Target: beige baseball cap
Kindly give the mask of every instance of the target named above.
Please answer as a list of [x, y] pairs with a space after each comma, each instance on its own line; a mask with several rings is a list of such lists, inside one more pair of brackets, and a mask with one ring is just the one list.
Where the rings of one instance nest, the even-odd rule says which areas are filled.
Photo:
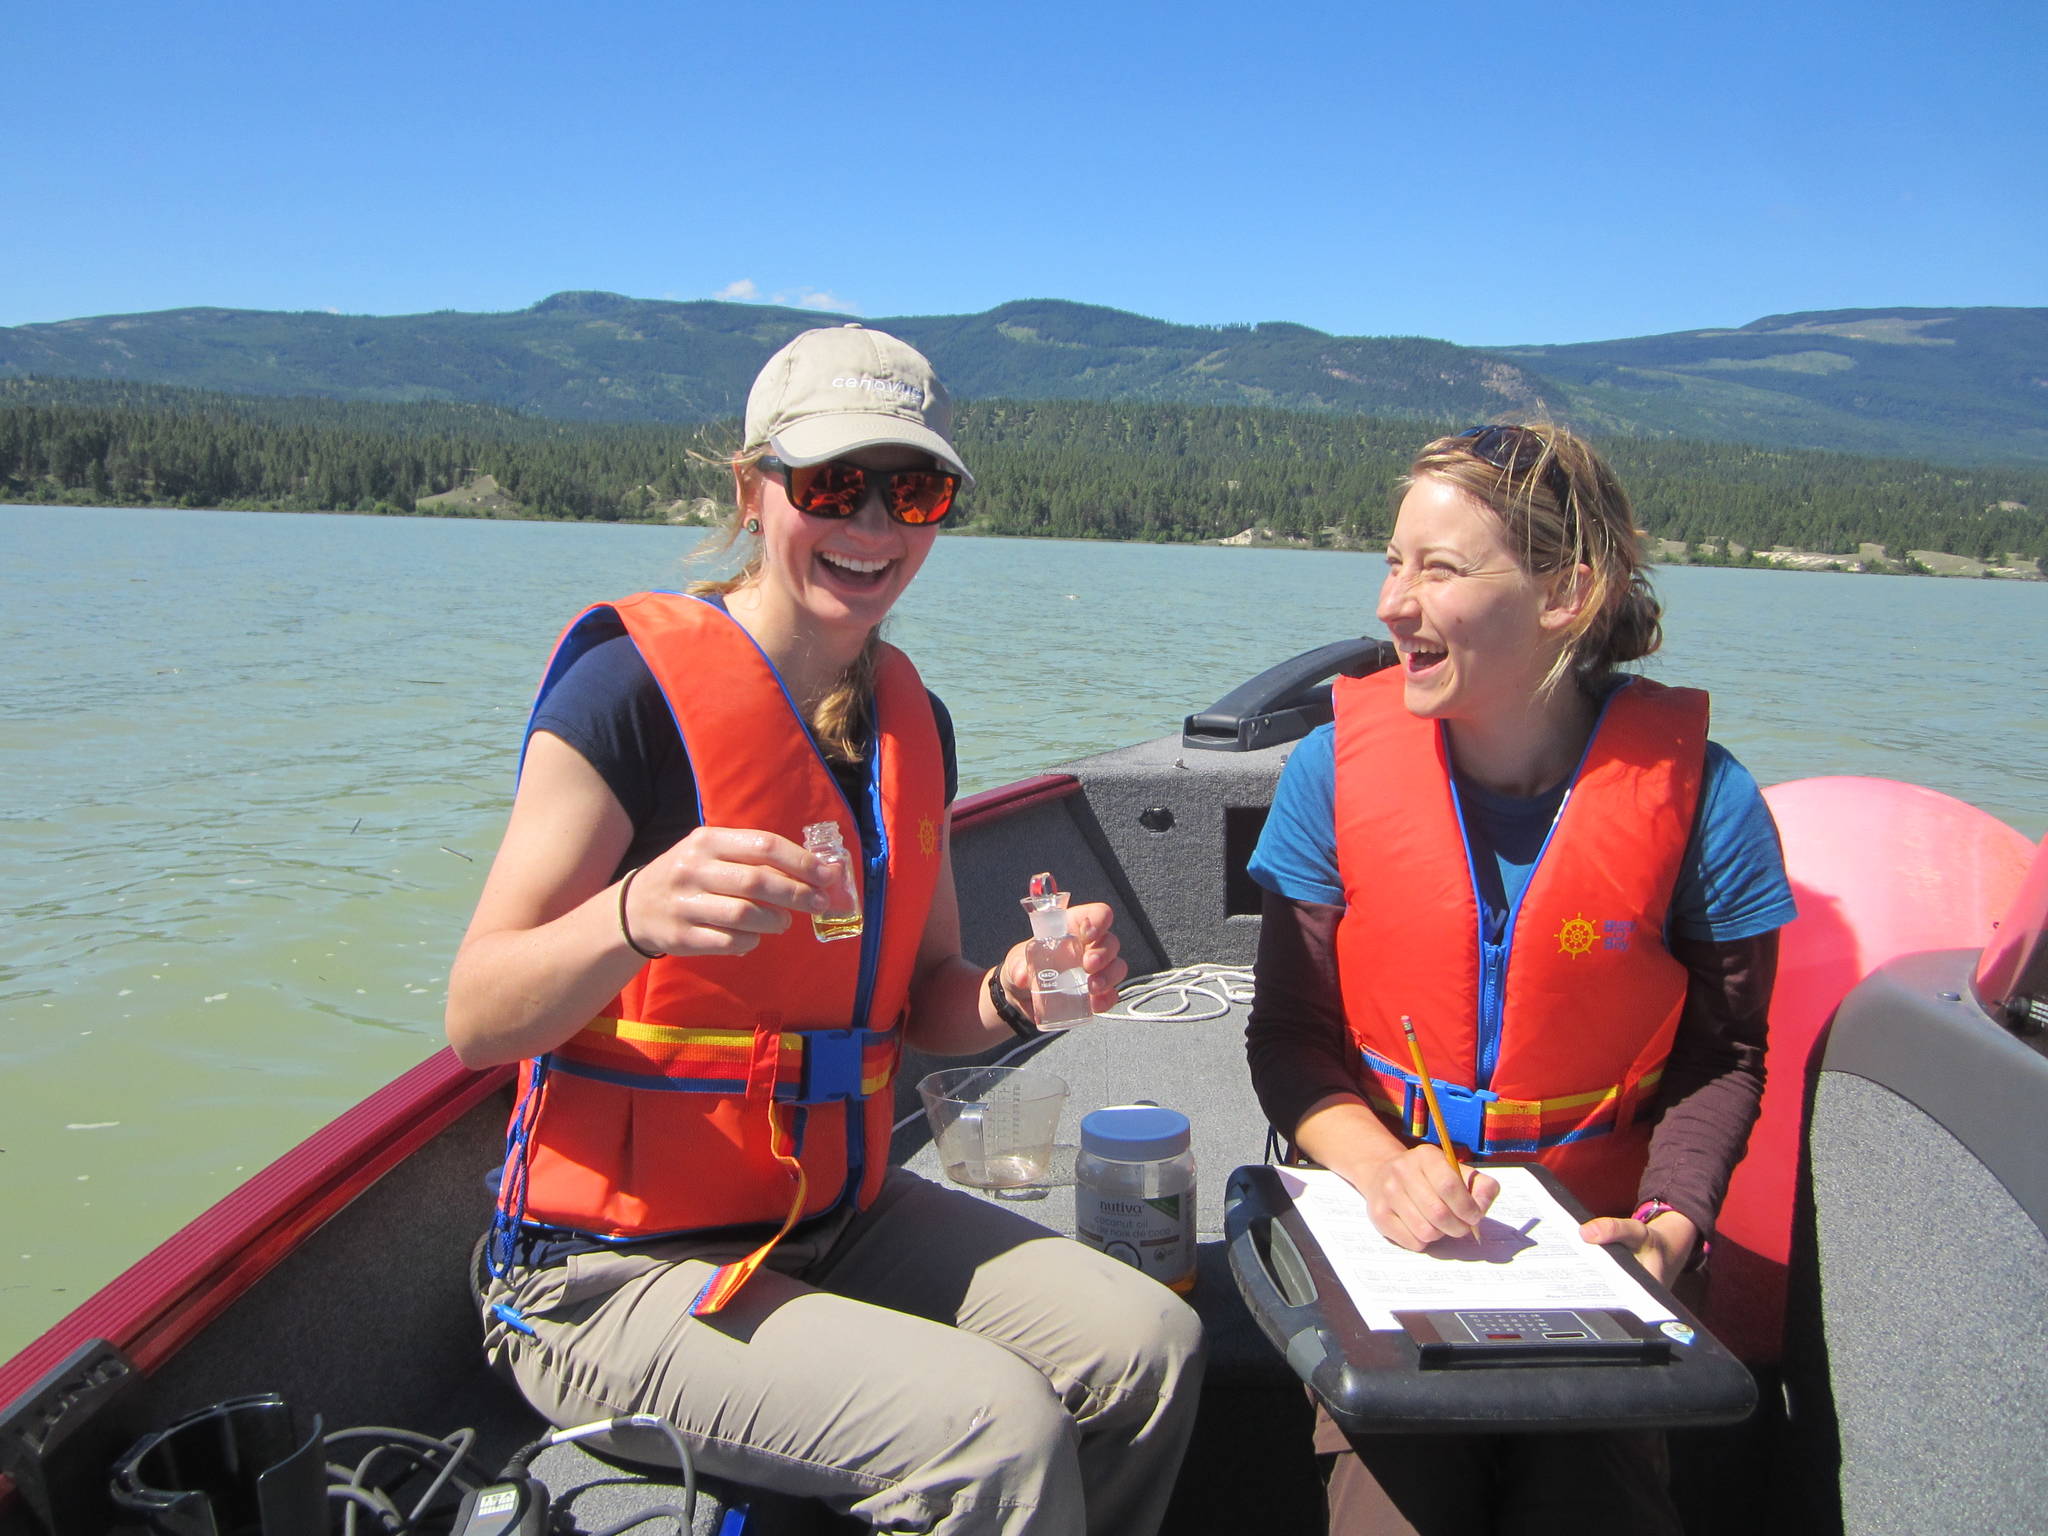
[[972, 483], [972, 478], [951, 442], [952, 410], [950, 399], [926, 358], [895, 336], [851, 322], [837, 327], [812, 329], [799, 334], [769, 359], [751, 387], [746, 409], [744, 452], [765, 447], [787, 464], [804, 468], [865, 447], [897, 443], [928, 453]]

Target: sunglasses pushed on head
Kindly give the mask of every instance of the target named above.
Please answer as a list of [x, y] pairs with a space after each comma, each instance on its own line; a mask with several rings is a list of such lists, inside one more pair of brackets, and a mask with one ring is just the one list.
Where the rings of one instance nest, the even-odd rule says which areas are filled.
[[1451, 439], [1477, 458], [1512, 477], [1533, 480], [1540, 476], [1561, 509], [1570, 505], [1571, 487], [1569, 474], [1555, 456], [1552, 444], [1538, 430], [1518, 425], [1502, 424], [1472, 427], [1453, 435]]

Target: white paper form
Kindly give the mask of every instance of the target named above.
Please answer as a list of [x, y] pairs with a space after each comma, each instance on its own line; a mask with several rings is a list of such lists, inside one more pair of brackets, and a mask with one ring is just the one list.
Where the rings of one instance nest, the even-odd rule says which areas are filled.
[[1513, 1310], [1603, 1308], [1629, 1312], [1651, 1325], [1674, 1318], [1600, 1246], [1584, 1242], [1576, 1222], [1524, 1166], [1486, 1167], [1502, 1188], [1473, 1239], [1441, 1240], [1419, 1253], [1396, 1246], [1374, 1228], [1364, 1199], [1339, 1174], [1321, 1169], [1275, 1169], [1369, 1330], [1395, 1331], [1394, 1310]]

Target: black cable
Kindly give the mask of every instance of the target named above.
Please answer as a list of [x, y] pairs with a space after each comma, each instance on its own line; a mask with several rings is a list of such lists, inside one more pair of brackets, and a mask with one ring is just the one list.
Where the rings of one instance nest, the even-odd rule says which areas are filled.
[[559, 1443], [554, 1434], [550, 1433], [521, 1447], [503, 1464], [498, 1477], [499, 1481], [516, 1481], [526, 1476], [531, 1463], [539, 1453]]
[[341, 1463], [327, 1462], [325, 1468], [328, 1479], [327, 1493], [330, 1500], [339, 1499], [346, 1501], [348, 1506], [344, 1512], [343, 1536], [357, 1536], [357, 1507], [370, 1507], [378, 1516], [380, 1524], [387, 1527], [404, 1522], [394, 1502], [379, 1490], [363, 1488], [355, 1469]]
[[663, 1513], [676, 1519], [684, 1536], [691, 1530], [698, 1493], [694, 1460], [677, 1427], [655, 1414], [633, 1414], [558, 1430], [517, 1451], [501, 1475], [507, 1481], [527, 1476], [527, 1468], [540, 1451], [552, 1446], [635, 1428], [652, 1430], [664, 1435], [675, 1455], [684, 1479], [684, 1505], [680, 1508], [668, 1504], [646, 1510], [599, 1536], [612, 1536]]
[[457, 1468], [467, 1461], [477, 1439], [476, 1430], [466, 1427], [451, 1433], [446, 1439], [451, 1454], [447, 1465], [439, 1471], [408, 1516], [409, 1521], [417, 1522], [435, 1500], [451, 1482], [457, 1482], [467, 1491], [470, 1486], [456, 1478]]
[[[382, 1484], [372, 1477], [371, 1470], [379, 1458], [389, 1452], [408, 1457], [409, 1464], [403, 1469], [403, 1477], [424, 1466], [431, 1466], [431, 1460], [419, 1450], [409, 1445], [382, 1443], [371, 1447], [356, 1464], [347, 1480], [350, 1486], [372, 1492], [383, 1502], [389, 1503], [395, 1514], [397, 1510], [397, 1499]], [[419, 1509], [404, 1518], [408, 1528], [417, 1521]], [[353, 1508], [350, 1509], [350, 1526], [343, 1536], [353, 1536]]]
[[444, 1437], [434, 1437], [412, 1431], [385, 1426], [360, 1426], [331, 1432], [324, 1437], [324, 1444], [329, 1447], [350, 1439], [375, 1438], [385, 1445], [393, 1447], [413, 1446], [434, 1453], [465, 1457], [477, 1438], [473, 1428], [459, 1429]]
[[349, 1483], [333, 1482], [328, 1485], [326, 1492], [329, 1500], [341, 1499], [350, 1503], [345, 1518], [345, 1532], [352, 1536], [355, 1529], [354, 1516], [358, 1506], [369, 1508], [378, 1518], [381, 1525], [400, 1536], [406, 1536], [413, 1528], [389, 1501]]
[[[347, 1500], [343, 1536], [356, 1536], [358, 1509], [367, 1508], [377, 1515], [380, 1527], [394, 1536], [411, 1536], [425, 1529], [420, 1523], [437, 1500], [443, 1498], [452, 1484], [466, 1494], [479, 1485], [459, 1475], [466, 1464], [479, 1479], [484, 1473], [470, 1458], [477, 1437], [474, 1428], [462, 1428], [441, 1439], [389, 1426], [363, 1426], [336, 1431], [323, 1438], [328, 1450], [348, 1441], [370, 1440], [374, 1442], [354, 1466], [329, 1461], [330, 1497]], [[410, 1514], [400, 1512], [394, 1495], [398, 1487], [421, 1470], [434, 1473], [424, 1492], [414, 1501]], [[407, 1464], [397, 1475], [390, 1490], [371, 1477], [371, 1468], [389, 1452], [405, 1457]]]
[[[351, 1441], [373, 1441], [355, 1464], [327, 1461], [328, 1499], [345, 1502], [344, 1536], [357, 1536], [359, 1511], [368, 1510], [385, 1536], [426, 1536], [444, 1526], [424, 1523], [433, 1505], [453, 1486], [467, 1496], [490, 1482], [472, 1457], [477, 1431], [464, 1427], [441, 1439], [388, 1426], [363, 1426], [336, 1431], [323, 1438], [328, 1450]], [[521, 1447], [507, 1460], [497, 1482], [528, 1482], [545, 1494], [528, 1470], [537, 1456], [549, 1447], [636, 1428], [659, 1433], [667, 1440], [683, 1477], [683, 1504], [664, 1503], [650, 1507], [594, 1535], [617, 1536], [658, 1517], [671, 1517], [685, 1536], [692, 1527], [698, 1495], [697, 1476], [691, 1451], [676, 1427], [656, 1415], [635, 1414], [553, 1431]], [[409, 1513], [401, 1512], [394, 1494], [408, 1481], [424, 1471], [434, 1474]], [[390, 1453], [405, 1458], [403, 1467], [373, 1479], [371, 1470]], [[387, 1489], [378, 1479], [389, 1476], [393, 1485]], [[475, 1480], [461, 1475], [466, 1467]]]

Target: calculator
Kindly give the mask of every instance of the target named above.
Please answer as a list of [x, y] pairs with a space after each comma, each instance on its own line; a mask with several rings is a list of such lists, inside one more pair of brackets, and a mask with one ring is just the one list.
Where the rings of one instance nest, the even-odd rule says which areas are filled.
[[1662, 1363], [1671, 1357], [1670, 1339], [1644, 1325], [1631, 1314], [1604, 1309], [1474, 1310], [1397, 1311], [1393, 1315], [1416, 1346], [1424, 1369], [1517, 1364]]

